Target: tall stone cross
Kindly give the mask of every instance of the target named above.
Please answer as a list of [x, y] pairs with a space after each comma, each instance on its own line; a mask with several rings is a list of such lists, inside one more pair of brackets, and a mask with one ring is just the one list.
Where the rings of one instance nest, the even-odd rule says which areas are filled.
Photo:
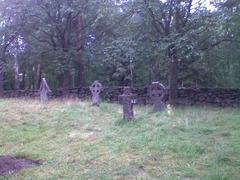
[[92, 95], [92, 105], [96, 105], [99, 106], [100, 100], [100, 94], [103, 88], [102, 84], [97, 80], [95, 80], [93, 84], [90, 86], [90, 90]]
[[134, 116], [133, 105], [136, 97], [137, 96], [131, 93], [131, 88], [129, 87], [124, 87], [123, 94], [121, 95], [119, 95], [119, 100], [123, 106], [123, 119], [129, 121], [134, 118]]
[[49, 87], [45, 78], [42, 78], [40, 88], [39, 90], [40, 94], [40, 99], [42, 103], [47, 103], [49, 99], [48, 95], [52, 92]]
[[154, 111], [155, 111], [159, 112], [164, 111], [165, 107], [165, 103], [164, 105], [163, 99], [165, 95], [165, 89], [164, 85], [158, 82], [152, 82], [152, 83], [149, 87], [149, 96], [151, 99], [154, 106]]

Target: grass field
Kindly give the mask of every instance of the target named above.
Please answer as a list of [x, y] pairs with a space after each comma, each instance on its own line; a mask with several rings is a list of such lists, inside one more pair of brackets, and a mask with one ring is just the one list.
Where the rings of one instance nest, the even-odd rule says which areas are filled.
[[121, 118], [121, 105], [104, 103], [99, 107], [92, 107], [89, 102], [59, 101], [52, 101], [46, 106], [42, 106], [38, 101], [30, 100], [12, 100], [0, 100], [0, 155], [12, 155], [31, 158], [35, 160], [41, 160], [42, 165], [31, 169], [26, 169], [14, 174], [0, 177], [0, 179], [67, 179], [90, 179], [94, 180], [101, 179], [208, 179], [218, 180], [225, 179], [240, 180], [240, 110], [228, 108], [196, 107], [190, 107], [171, 109], [162, 113], [153, 113], [151, 107], [135, 107], [136, 119], [132, 122], [124, 123]]

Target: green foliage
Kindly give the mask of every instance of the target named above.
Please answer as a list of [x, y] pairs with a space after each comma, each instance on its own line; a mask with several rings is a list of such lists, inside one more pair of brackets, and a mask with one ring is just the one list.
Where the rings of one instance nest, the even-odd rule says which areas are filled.
[[[169, 76], [168, 65], [173, 58], [177, 61], [179, 73], [178, 82], [187, 85], [192, 85], [196, 83], [203, 86], [239, 87], [240, 78], [238, 74], [239, 63], [238, 58], [240, 17], [239, 19], [239, 2], [229, 3], [216, 3], [215, 10], [209, 10], [201, 4], [193, 6], [190, 0], [178, 1], [161, 1], [155, 0], [151, 1], [139, 0], [117, 2], [113, 1], [103, 1], [93, 0], [89, 1], [75, 0], [45, 0], [41, 1], [21, 0], [2, 0], [0, 6], [2, 11], [0, 15], [1, 25], [0, 29], [1, 41], [1, 57], [0, 62], [4, 61], [5, 81], [5, 88], [12, 88], [14, 72], [12, 53], [10, 49], [16, 47], [12, 42], [17, 37], [21, 39], [21, 44], [24, 48], [23, 52], [19, 54], [21, 72], [25, 74], [25, 88], [36, 88], [36, 70], [39, 64], [42, 66], [42, 75], [47, 77], [49, 82], [53, 89], [61, 87], [65, 75], [70, 71], [70, 87], [79, 86], [78, 80], [83, 78], [86, 86], [96, 79], [100, 79], [105, 85], [143, 85], [158, 80], [167, 85]], [[229, 40], [237, 42], [222, 43]], [[7, 43], [9, 48], [4, 48]]]

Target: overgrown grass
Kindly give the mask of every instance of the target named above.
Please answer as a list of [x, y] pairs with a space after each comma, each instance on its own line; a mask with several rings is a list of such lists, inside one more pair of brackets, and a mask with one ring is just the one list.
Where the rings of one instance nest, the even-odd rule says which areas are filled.
[[126, 123], [122, 121], [121, 106], [114, 104], [103, 103], [100, 107], [92, 107], [89, 102], [64, 101], [66, 102], [56, 101], [51, 102], [46, 106], [42, 106], [38, 101], [30, 100], [0, 100], [0, 155], [12, 155], [28, 157], [42, 162], [42, 166], [23, 170], [18, 173], [0, 177], [0, 179], [89, 179], [204, 179], [218, 180], [223, 179], [239, 179], [240, 175], [240, 109], [228, 109], [205, 107], [192, 107], [172, 109], [162, 113], [153, 113], [151, 107], [135, 107], [136, 119], [132, 122]]

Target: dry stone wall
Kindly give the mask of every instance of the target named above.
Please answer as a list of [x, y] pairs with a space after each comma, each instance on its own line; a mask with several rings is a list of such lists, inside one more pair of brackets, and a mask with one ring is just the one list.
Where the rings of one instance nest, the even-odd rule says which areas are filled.
[[[226, 106], [235, 107], [240, 107], [240, 89], [234, 89], [212, 88], [201, 88], [197, 89], [189, 88], [182, 88], [178, 90], [179, 104], [184, 105], [210, 105], [226, 107]], [[105, 87], [101, 93], [101, 98], [107, 101], [112, 102], [118, 102], [118, 96], [123, 93], [123, 87]], [[137, 95], [136, 103], [142, 105], [151, 104], [151, 100], [148, 94], [148, 87], [137, 87], [132, 89], [132, 93]], [[4, 91], [4, 97], [8, 98], [17, 97], [22, 97], [39, 98], [39, 92], [37, 91], [23, 90], [25, 91]], [[79, 89], [77, 88], [69, 90], [69, 97], [77, 97], [81, 99], [88, 99], [91, 97], [91, 93], [88, 87]], [[61, 90], [55, 90], [51, 95], [52, 98], [59, 98], [63, 94]], [[168, 89], [166, 89], [166, 94], [163, 100], [167, 103], [168, 99]]]

